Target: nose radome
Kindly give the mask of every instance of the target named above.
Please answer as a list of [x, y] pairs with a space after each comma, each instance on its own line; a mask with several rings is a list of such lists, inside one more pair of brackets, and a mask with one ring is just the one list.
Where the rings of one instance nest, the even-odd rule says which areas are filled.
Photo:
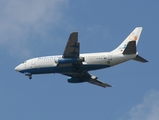
[[19, 65], [15, 67], [15, 71], [20, 72], [18, 71], [22, 70], [23, 66], [22, 68], [22, 64]]
[[15, 71], [19, 72], [25, 69], [23, 64], [19, 64], [19, 65], [15, 67]]
[[15, 71], [19, 71], [18, 67], [19, 66], [15, 67]]

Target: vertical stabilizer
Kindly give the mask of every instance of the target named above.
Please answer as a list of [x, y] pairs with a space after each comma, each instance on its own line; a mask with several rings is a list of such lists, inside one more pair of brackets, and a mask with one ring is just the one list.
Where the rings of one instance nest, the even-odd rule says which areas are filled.
[[115, 52], [119, 52], [123, 53], [124, 51], [127, 47], [128, 43], [132, 42], [130, 41], [135, 41], [135, 42], [137, 46], [140, 36], [140, 35], [142, 31], [142, 27], [139, 27], [135, 28], [125, 40], [114, 50], [112, 51]]

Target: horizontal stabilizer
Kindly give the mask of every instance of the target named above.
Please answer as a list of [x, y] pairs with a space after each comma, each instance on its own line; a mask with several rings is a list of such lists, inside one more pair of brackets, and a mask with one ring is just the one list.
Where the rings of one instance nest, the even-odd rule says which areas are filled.
[[127, 45], [124, 51], [123, 50], [123, 54], [127, 54], [128, 55], [132, 54], [136, 54], [136, 41], [130, 41]]
[[132, 59], [134, 60], [145, 63], [145, 62], [149, 62], [147, 60], [138, 55], [137, 54], [136, 58]]

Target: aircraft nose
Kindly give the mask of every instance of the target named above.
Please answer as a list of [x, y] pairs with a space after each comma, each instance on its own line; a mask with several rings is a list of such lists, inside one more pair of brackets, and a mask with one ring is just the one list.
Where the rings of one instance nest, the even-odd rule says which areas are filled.
[[22, 70], [22, 65], [21, 64], [15, 67], [15, 71], [20, 72], [18, 71]]
[[19, 66], [17, 66], [16, 68], [15, 66], [15, 71], [19, 71]]

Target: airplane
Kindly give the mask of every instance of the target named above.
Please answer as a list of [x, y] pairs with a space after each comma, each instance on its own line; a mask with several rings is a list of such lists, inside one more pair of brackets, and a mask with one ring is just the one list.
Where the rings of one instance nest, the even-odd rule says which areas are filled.
[[27, 60], [15, 67], [15, 71], [17, 71], [24, 74], [30, 78], [28, 79], [32, 79], [32, 75], [37, 74], [57, 73], [68, 76], [67, 82], [72, 83], [79, 83], [86, 82], [103, 87], [112, 87], [112, 86], [106, 83], [99, 81], [97, 77], [88, 73], [89, 71], [101, 69], [111, 67], [127, 61], [130, 60], [135, 60], [143, 63], [148, 62], [147, 60], [138, 55], [137, 49], [136, 47], [138, 43], [142, 29], [142, 27], [136, 27], [124, 41], [115, 49], [109, 52], [89, 53], [84, 54], [80, 54], [80, 44], [78, 41], [78, 32], [75, 32], [71, 33], [67, 42], [63, 55], [49, 56], [38, 57]]

